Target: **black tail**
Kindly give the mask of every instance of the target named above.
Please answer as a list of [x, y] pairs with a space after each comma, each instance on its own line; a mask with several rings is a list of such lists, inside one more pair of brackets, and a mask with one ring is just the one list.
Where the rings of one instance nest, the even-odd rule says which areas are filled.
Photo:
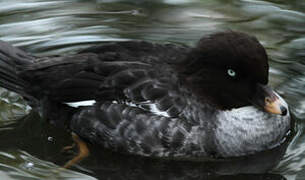
[[26, 85], [27, 87], [27, 82], [21, 79], [23, 78], [18, 77], [18, 73], [20, 69], [24, 66], [28, 66], [26, 65], [31, 64], [34, 59], [34, 57], [19, 49], [10, 45], [11, 44], [1, 41], [0, 42], [0, 86], [5, 88], [11, 91], [13, 91], [25, 97], [30, 97], [26, 94], [25, 89]]

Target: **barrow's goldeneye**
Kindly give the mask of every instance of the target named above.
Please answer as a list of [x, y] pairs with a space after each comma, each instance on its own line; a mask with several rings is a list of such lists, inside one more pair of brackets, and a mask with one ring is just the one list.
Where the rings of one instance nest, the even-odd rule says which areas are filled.
[[[241, 156], [252, 154], [272, 148], [280, 144], [291, 127], [288, 107], [284, 100], [268, 86], [268, 58], [264, 48], [255, 37], [243, 33], [230, 31], [211, 34], [200, 39], [195, 47], [182, 46], [171, 44], [160, 44], [141, 41], [111, 42], [84, 50], [76, 54], [63, 56], [39, 57], [31, 55], [4, 42], [0, 42], [0, 72], [1, 86], [18, 93], [24, 97], [34, 109], [39, 109], [42, 114], [54, 124], [64, 126], [68, 128], [86, 141], [120, 152], [146, 156], [180, 158], [195, 158], [216, 157], [223, 158]], [[85, 103], [80, 107], [79, 102]]]

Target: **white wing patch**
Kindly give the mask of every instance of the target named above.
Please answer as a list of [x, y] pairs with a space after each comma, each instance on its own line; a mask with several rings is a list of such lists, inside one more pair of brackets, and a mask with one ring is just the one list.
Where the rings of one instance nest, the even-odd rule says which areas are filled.
[[157, 115], [163, 116], [166, 117], [170, 117], [168, 113], [165, 111], [160, 110], [156, 105], [156, 104], [153, 103], [149, 105], [151, 112]]
[[97, 102], [94, 100], [88, 100], [84, 101], [72, 102], [69, 102], [63, 103], [71, 107], [78, 108], [76, 107], [85, 106], [91, 106], [95, 104]]
[[[170, 115], [165, 111], [160, 110], [155, 103], [154, 103], [150, 101], [144, 101], [146, 102], [136, 103], [138, 104], [131, 102], [124, 102], [124, 104], [131, 107], [135, 107], [150, 111], [151, 112], [154, 114], [165, 117], [170, 117]], [[119, 104], [118, 102], [114, 100], [114, 101], [111, 102], [115, 104]], [[143, 105], [147, 106], [144, 109]]]

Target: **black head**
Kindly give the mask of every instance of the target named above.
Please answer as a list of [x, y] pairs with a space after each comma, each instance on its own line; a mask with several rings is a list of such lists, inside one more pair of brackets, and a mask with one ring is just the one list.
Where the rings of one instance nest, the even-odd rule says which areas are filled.
[[[255, 37], [243, 33], [229, 31], [231, 32], [223, 32], [210, 35], [201, 39], [196, 47], [190, 53], [183, 67], [180, 68], [182, 77], [191, 88], [193, 92], [204, 101], [208, 101], [221, 109], [229, 109], [236, 108], [252, 104], [260, 104], [254, 102], [256, 97], [260, 95], [258, 85], [261, 87], [267, 85], [268, 81], [268, 58], [264, 48]], [[262, 95], [263, 103], [267, 95]]]

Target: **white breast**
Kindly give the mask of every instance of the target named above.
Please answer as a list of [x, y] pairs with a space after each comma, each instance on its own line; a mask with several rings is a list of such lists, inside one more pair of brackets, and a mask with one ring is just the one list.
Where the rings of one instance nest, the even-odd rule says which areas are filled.
[[249, 106], [241, 108], [235, 109], [228, 111], [223, 111], [218, 114], [216, 132], [215, 130], [216, 145], [218, 149], [222, 156], [227, 157], [245, 155], [272, 148], [280, 144], [282, 140], [285, 136], [287, 132], [290, 128], [290, 115], [288, 112], [286, 116], [274, 115], [264, 112], [252, 106]]

